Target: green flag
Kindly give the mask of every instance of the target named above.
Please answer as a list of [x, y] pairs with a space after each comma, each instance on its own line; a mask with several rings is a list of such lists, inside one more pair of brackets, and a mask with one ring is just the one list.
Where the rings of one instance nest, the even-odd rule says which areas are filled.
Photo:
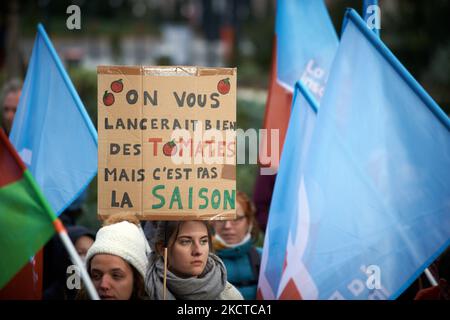
[[4, 287], [38, 250], [48, 241], [55, 231], [53, 222], [56, 218], [31, 175], [22, 162], [3, 131], [0, 129], [0, 246], [1, 250], [0, 269], [0, 289]]

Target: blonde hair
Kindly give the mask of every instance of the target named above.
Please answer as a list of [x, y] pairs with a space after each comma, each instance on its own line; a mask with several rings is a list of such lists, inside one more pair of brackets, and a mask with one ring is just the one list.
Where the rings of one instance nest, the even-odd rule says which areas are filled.
[[128, 213], [118, 213], [112, 215], [105, 219], [102, 225], [103, 227], [125, 221], [129, 222], [138, 226], [140, 225], [140, 221], [136, 216], [136, 215]]
[[5, 101], [7, 95], [12, 92], [17, 92], [21, 90], [22, 88], [22, 84], [21, 80], [17, 79], [12, 79], [10, 80], [4, 84], [2, 89], [1, 94], [0, 101], [1, 99], [0, 111], [3, 110], [3, 105]]

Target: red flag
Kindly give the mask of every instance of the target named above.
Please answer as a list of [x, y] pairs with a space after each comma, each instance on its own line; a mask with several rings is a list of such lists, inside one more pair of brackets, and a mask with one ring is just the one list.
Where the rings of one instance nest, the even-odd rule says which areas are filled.
[[52, 220], [57, 218], [52, 215], [51, 210], [37, 187], [32, 177], [2, 130], [0, 130], [0, 244], [2, 251], [0, 262], [0, 299], [41, 299], [42, 295], [42, 247], [48, 240], [54, 232]]
[[277, 170], [288, 125], [290, 116], [292, 99], [293, 95], [291, 91], [281, 85], [277, 77], [277, 53], [276, 36], [274, 36], [274, 40], [272, 60], [268, 98], [267, 99], [265, 112], [263, 128], [268, 129], [267, 136], [263, 137], [260, 146], [262, 152], [268, 156], [272, 155], [272, 146], [270, 142], [270, 130], [279, 130], [278, 147], [278, 160], [274, 163], [265, 163], [260, 159], [260, 165], [266, 167], [270, 166]]
[[[291, 106], [293, 94], [279, 83], [277, 79], [277, 53], [276, 36], [274, 36], [274, 40], [271, 70], [268, 97], [266, 103], [265, 114], [264, 118], [263, 129], [267, 129], [267, 135], [263, 135], [260, 142], [259, 163], [260, 167], [271, 167], [274, 173], [278, 170], [279, 160], [280, 159], [291, 111]], [[275, 181], [275, 175], [262, 174], [260, 170], [256, 179], [253, 199], [257, 209], [257, 216], [258, 222], [262, 230], [266, 228], [271, 199]], [[271, 138], [271, 130], [278, 130], [278, 157], [273, 157], [271, 152], [277, 152], [276, 149], [272, 151]], [[278, 159], [278, 161], [272, 161], [266, 164], [261, 158], [261, 154], [266, 155], [268, 159]]]
[[5, 287], [0, 290], [0, 300], [42, 300], [42, 285], [43, 263], [43, 250], [41, 249], [36, 254], [33, 259], [26, 264], [12, 279]]

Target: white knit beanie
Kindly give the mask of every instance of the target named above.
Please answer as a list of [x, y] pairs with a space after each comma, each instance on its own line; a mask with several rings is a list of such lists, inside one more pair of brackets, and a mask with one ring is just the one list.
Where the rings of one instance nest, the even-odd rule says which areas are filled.
[[121, 222], [102, 227], [97, 233], [95, 242], [89, 249], [86, 256], [86, 261], [87, 267], [90, 263], [90, 260], [97, 254], [109, 254], [119, 256], [136, 268], [136, 269], [142, 276], [145, 279], [146, 272], [148, 264], [148, 257], [146, 256], [150, 254], [150, 247], [141, 227], [127, 221], [123, 221]]

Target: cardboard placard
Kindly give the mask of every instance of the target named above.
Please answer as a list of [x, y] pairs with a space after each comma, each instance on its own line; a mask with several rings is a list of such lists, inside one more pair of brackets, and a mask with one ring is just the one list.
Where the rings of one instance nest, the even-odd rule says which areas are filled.
[[236, 160], [236, 68], [230, 68], [115, 66], [98, 66], [98, 216], [103, 219], [114, 213], [125, 212], [134, 213], [140, 220], [188, 220], [235, 219], [236, 182], [235, 178]]

